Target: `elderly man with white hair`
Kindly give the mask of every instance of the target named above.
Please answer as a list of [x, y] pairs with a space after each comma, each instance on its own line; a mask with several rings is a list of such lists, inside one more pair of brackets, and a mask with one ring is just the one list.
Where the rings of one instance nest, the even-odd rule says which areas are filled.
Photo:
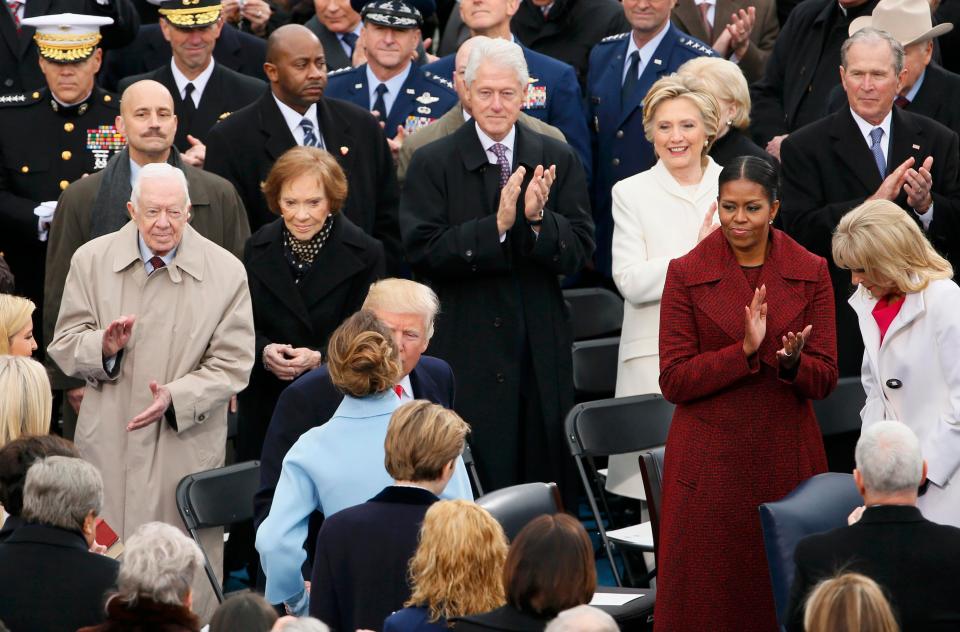
[[401, 234], [410, 265], [439, 295], [443, 317], [438, 320], [431, 351], [451, 364], [458, 383], [456, 411], [473, 426], [472, 442], [484, 485], [494, 489], [524, 481], [558, 481], [564, 490], [574, 492], [562, 421], [573, 402], [571, 338], [557, 276], [578, 272], [589, 259], [595, 246], [584, 172], [576, 153], [567, 145], [517, 124], [529, 78], [521, 47], [504, 40], [494, 39], [474, 44], [465, 69], [466, 101], [474, 119], [451, 134], [418, 150], [411, 159], [400, 207]]
[[612, 616], [600, 609], [589, 605], [581, 605], [561, 612], [545, 627], [545, 632], [618, 632], [620, 628]]
[[[189, 225], [191, 206], [183, 172], [163, 162], [142, 166], [127, 206], [131, 220], [122, 229], [87, 242], [73, 255], [54, 336], [47, 352], [66, 374], [84, 379], [88, 390], [81, 405], [75, 441], [83, 456], [99, 468], [105, 481], [104, 517], [124, 540], [142, 524], [155, 520], [181, 525], [175, 502], [175, 486], [186, 475], [224, 464], [228, 401], [247, 384], [254, 357], [254, 336], [251, 303], [243, 265], [232, 254], [202, 236]], [[217, 566], [223, 536], [213, 530], [205, 534], [205, 545]]]
[[907, 425], [898, 421], [880, 421], [865, 428], [856, 446], [854, 479], [866, 507], [851, 514], [852, 525], [804, 538], [795, 551], [796, 571], [790, 605], [790, 630], [803, 631], [803, 606], [808, 594], [817, 583], [842, 571], [861, 572], [881, 585], [898, 615], [901, 630], [930, 632], [960, 629], [960, 604], [956, 597], [960, 590], [960, 529], [931, 522], [925, 519], [917, 507], [918, 490], [922, 494], [927, 468], [917, 437]]

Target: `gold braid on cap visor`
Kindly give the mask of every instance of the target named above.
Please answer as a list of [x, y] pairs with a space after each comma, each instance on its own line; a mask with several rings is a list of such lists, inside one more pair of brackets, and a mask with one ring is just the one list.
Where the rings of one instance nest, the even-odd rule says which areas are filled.
[[102, 38], [100, 32], [93, 32], [85, 35], [67, 34], [42, 34], [38, 32], [33, 36], [42, 57], [58, 63], [71, 63], [84, 60], [91, 56]]
[[196, 7], [185, 9], [160, 9], [158, 12], [166, 18], [173, 25], [179, 27], [198, 27], [205, 26], [215, 23], [220, 16], [221, 10], [220, 4], [213, 6]]

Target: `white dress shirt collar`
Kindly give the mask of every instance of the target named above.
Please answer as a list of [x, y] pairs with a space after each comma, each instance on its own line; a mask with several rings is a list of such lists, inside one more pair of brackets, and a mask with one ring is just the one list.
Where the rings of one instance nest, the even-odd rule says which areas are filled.
[[879, 126], [883, 131], [883, 135], [881, 139], [881, 147], [885, 162], [889, 163], [888, 154], [888, 149], [890, 141], [890, 135], [892, 116], [892, 109], [885, 117], [879, 125], [873, 125], [861, 117], [851, 108], [851, 113], [866, 143], [868, 148], [872, 146], [872, 140], [870, 136], [871, 131]]
[[622, 79], [626, 77], [626, 73], [630, 63], [630, 57], [633, 51], [639, 51], [640, 58], [638, 68], [638, 77], [642, 75], [646, 66], [653, 57], [658, 47], [665, 37], [670, 27], [670, 22], [668, 19], [662, 29], [648, 42], [642, 47], [638, 47], [632, 33], [628, 40], [628, 46], [625, 58]]
[[695, 3], [698, 13], [699, 11], [699, 5], [704, 4], [708, 5], [707, 18], [711, 25], [711, 27], [716, 27], [716, 0], [696, 0]]
[[186, 97], [185, 87], [189, 82], [195, 86], [192, 95], [195, 107], [199, 107], [200, 101], [205, 88], [214, 70], [215, 60], [211, 58], [206, 68], [193, 80], [189, 79], [180, 71], [172, 57], [171, 58], [171, 67], [174, 80], [180, 95], [181, 100]]
[[915, 98], [921, 87], [925, 76], [925, 70], [924, 70], [908, 92], [904, 97], [909, 101], [912, 102]]
[[314, 124], [315, 133], [321, 141], [321, 147], [325, 146], [322, 141], [321, 132], [317, 116], [317, 108], [316, 104], [312, 104], [303, 115], [300, 114], [278, 99], [275, 93], [272, 95], [283, 117], [295, 140], [298, 145], [303, 145], [304, 141], [304, 134], [303, 129], [300, 125], [301, 120], [306, 118]]
[[401, 90], [403, 85], [413, 68], [413, 63], [409, 62], [406, 71], [401, 72], [387, 81], [382, 82], [376, 77], [368, 64], [366, 66], [367, 87], [368, 91], [370, 105], [368, 109], [372, 110], [377, 97], [376, 89], [380, 83], [384, 83], [387, 87], [387, 91], [383, 96], [387, 112], [381, 113], [385, 119], [391, 111], [394, 103]]
[[516, 125], [513, 126], [503, 140], [497, 141], [491, 138], [483, 132], [478, 123], [475, 123], [476, 130], [481, 143], [491, 164], [497, 164], [498, 160], [496, 154], [492, 151], [492, 147], [498, 142], [506, 147], [506, 156], [511, 165], [513, 164], [513, 154], [516, 132]]
[[[352, 52], [349, 45], [347, 43], [343, 38], [344, 33], [336, 33], [336, 36], [339, 42], [341, 47], [349, 59], [351, 58]], [[351, 32], [359, 38], [362, 29], [363, 21], [361, 20], [357, 22], [355, 27]]]

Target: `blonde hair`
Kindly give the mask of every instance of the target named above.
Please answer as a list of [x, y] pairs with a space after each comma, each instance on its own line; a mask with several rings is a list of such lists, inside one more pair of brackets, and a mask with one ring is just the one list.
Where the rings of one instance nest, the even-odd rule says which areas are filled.
[[397, 383], [402, 375], [400, 359], [391, 334], [384, 325], [371, 311], [361, 310], [347, 318], [332, 334], [328, 344], [328, 369], [332, 384], [342, 392], [355, 397], [361, 397], [386, 391]]
[[729, 101], [734, 104], [736, 112], [730, 121], [731, 127], [746, 130], [750, 123], [751, 99], [747, 82], [739, 66], [731, 61], [718, 57], [698, 57], [683, 63], [677, 71], [677, 75], [686, 82], [692, 89], [705, 91], [713, 95], [719, 101]]
[[440, 308], [439, 300], [435, 292], [428, 286], [411, 280], [396, 278], [386, 278], [372, 284], [364, 301], [362, 308], [367, 310], [418, 314], [423, 316], [426, 329], [425, 334], [428, 341], [434, 333], [434, 320]]
[[805, 632], [899, 632], [899, 628], [890, 605], [878, 584], [870, 578], [858, 573], [846, 573], [819, 583], [810, 594], [805, 604], [804, 627]]
[[48, 433], [52, 409], [52, 395], [48, 376], [43, 366], [37, 361], [27, 357], [5, 355], [0, 357], [0, 447], [23, 435], [39, 435]]
[[653, 142], [654, 121], [658, 108], [663, 104], [674, 99], [681, 98], [687, 99], [695, 105], [700, 113], [708, 143], [702, 149], [701, 156], [705, 159], [708, 152], [716, 139], [720, 123], [720, 107], [716, 98], [706, 90], [694, 89], [676, 75], [669, 75], [658, 80], [653, 84], [643, 101], [643, 123], [645, 135], [648, 141]]
[[465, 438], [471, 427], [454, 412], [425, 400], [415, 400], [399, 407], [392, 415], [387, 431], [385, 442], [385, 468], [393, 479], [405, 481], [434, 481], [440, 478], [444, 467], [459, 456], [463, 450]]
[[434, 503], [426, 513], [419, 536], [419, 545], [409, 564], [409, 572], [413, 592], [405, 606], [422, 606], [428, 609], [430, 622], [487, 612], [505, 604], [502, 568], [508, 552], [507, 539], [501, 526], [486, 510], [472, 502], [461, 500], [446, 500]]
[[865, 202], [842, 217], [833, 235], [832, 250], [834, 261], [838, 267], [851, 270], [861, 270], [868, 279], [876, 283], [892, 284], [902, 293], [919, 292], [926, 288], [931, 280], [953, 278], [953, 268], [947, 260], [937, 253], [914, 221], [898, 205], [886, 200], [875, 200]]
[[0, 294], [0, 356], [9, 354], [13, 337], [29, 324], [36, 306], [32, 301], [26, 298], [8, 294]]

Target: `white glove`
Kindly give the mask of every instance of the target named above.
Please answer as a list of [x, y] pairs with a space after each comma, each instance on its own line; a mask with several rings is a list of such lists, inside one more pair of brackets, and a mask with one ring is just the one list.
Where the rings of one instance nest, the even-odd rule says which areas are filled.
[[47, 241], [49, 229], [52, 223], [56, 209], [57, 203], [55, 200], [42, 203], [34, 209], [34, 213], [38, 218], [38, 239], [41, 241]]

